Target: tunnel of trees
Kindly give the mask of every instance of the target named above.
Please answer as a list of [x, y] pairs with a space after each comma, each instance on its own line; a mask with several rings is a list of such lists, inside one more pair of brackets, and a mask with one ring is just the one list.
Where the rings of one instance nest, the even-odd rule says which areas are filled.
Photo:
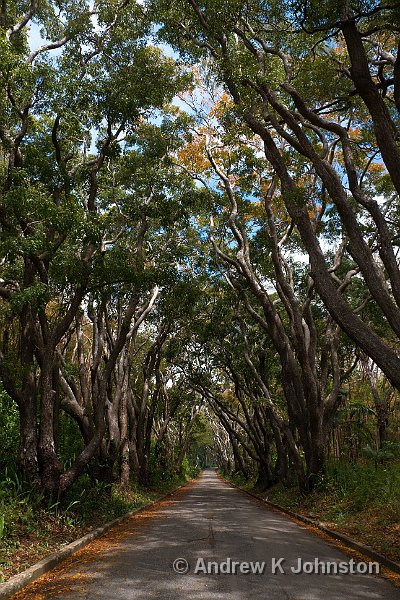
[[332, 460], [372, 460], [378, 465], [399, 455], [400, 429], [400, 118], [400, 5], [376, 0], [305, 1], [134, 0], [9, 0], [0, 6], [0, 380], [0, 468], [2, 480], [15, 476], [44, 491], [45, 498], [62, 498], [83, 476], [128, 488], [133, 481], [142, 485], [211, 465], [266, 489], [278, 483], [311, 492]]

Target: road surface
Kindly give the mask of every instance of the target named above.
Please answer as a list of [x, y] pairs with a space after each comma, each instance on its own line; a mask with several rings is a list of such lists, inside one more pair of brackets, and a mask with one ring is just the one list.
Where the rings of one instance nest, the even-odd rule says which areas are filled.
[[[102, 600], [147, 600], [151, 599], [174, 600], [384, 600], [400, 599], [400, 589], [378, 575], [353, 573], [369, 567], [366, 563], [359, 565], [329, 542], [220, 480], [214, 471], [209, 470], [193, 483], [151, 509], [133, 517], [96, 542], [16, 596], [25, 600], [56, 598], [67, 600], [85, 599]], [[331, 574], [324, 574], [323, 570], [330, 570]], [[334, 573], [340, 567], [342, 572]]]

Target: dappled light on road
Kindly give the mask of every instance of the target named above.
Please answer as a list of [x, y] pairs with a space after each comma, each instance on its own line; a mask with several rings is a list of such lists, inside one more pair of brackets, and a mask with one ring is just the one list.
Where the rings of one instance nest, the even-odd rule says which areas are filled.
[[[373, 575], [348, 574], [294, 573], [300, 558], [303, 564], [314, 563], [349, 564], [350, 557], [328, 542], [220, 480], [215, 471], [204, 471], [198, 480], [175, 493], [172, 497], [120, 524], [107, 535], [91, 544], [21, 593], [15, 596], [15, 600], [44, 600], [51, 597], [72, 600], [77, 598], [110, 600], [115, 599], [212, 600], [242, 600], [246, 599], [297, 600], [393, 600], [400, 597], [400, 591], [383, 578]], [[232, 573], [232, 563], [237, 563], [235, 570], [247, 565], [264, 564], [264, 572]], [[174, 572], [173, 565], [177, 558], [187, 562], [187, 572]], [[274, 573], [274, 566], [280, 558], [284, 559]], [[204, 572], [210, 563], [211, 573]], [[216, 565], [223, 570], [216, 574]]]

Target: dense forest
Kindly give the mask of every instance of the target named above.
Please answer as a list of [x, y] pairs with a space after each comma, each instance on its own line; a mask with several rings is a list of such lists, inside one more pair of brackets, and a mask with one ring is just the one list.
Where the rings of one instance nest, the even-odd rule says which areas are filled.
[[191, 477], [208, 465], [261, 491], [294, 489], [304, 497], [338, 481], [372, 489], [391, 510], [390, 522], [399, 523], [400, 389], [400, 5], [376, 0], [247, 0], [145, 0], [5, 0], [0, 7], [0, 421], [0, 539], [21, 530], [16, 505], [55, 508], [82, 502], [82, 490], [136, 490]]

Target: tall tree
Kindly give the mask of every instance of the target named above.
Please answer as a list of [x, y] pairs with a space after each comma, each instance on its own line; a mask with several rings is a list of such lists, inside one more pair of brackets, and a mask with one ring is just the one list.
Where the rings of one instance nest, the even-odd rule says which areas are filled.
[[[377, 122], [378, 113], [393, 133], [398, 109], [392, 101], [389, 78], [383, 95], [373, 60], [367, 61], [365, 46], [361, 48], [362, 32], [353, 29], [357, 22], [365, 28], [370, 38], [389, 55], [379, 66], [396, 71], [395, 33], [387, 37], [383, 17], [392, 22], [397, 16], [396, 8], [382, 10], [380, 26], [375, 25], [374, 16], [377, 10], [357, 10], [358, 3], [351, 4], [346, 16], [329, 29], [306, 32], [286, 3], [276, 2], [269, 6], [256, 2], [244, 5], [234, 1], [225, 3], [223, 10], [218, 2], [198, 3], [189, 0], [169, 3], [155, 2], [164, 23], [163, 36], [175, 47], [194, 60], [207, 56], [217, 77], [233, 99], [236, 109], [232, 114], [262, 139], [265, 155], [278, 177], [280, 193], [293, 223], [297, 228], [310, 262], [310, 273], [318, 293], [334, 319], [349, 336], [375, 361], [398, 390], [400, 385], [398, 352], [388, 340], [382, 338], [372, 325], [359, 317], [358, 312], [341, 293], [340, 284], [335, 277], [335, 266], [324, 253], [320, 238], [320, 227], [328, 224], [327, 211], [331, 206], [347, 238], [345, 251], [368, 290], [372, 299], [391, 328], [395, 345], [399, 334], [399, 268], [396, 256], [396, 224], [387, 216], [388, 208], [377, 201], [380, 182], [386, 181], [386, 204], [396, 192], [395, 153], [389, 157], [382, 145], [382, 134], [370, 131], [370, 121]], [[310, 215], [309, 206], [316, 189], [321, 198], [321, 210], [318, 219]], [[316, 182], [311, 186], [303, 180], [303, 172], [308, 172]], [[383, 158], [383, 170], [376, 178], [376, 163]], [[358, 66], [355, 58], [357, 51], [362, 61]], [[321, 77], [309, 77], [308, 72], [319, 73]], [[388, 145], [395, 133], [388, 135]], [[334, 13], [333, 4], [327, 3]]]
[[[57, 455], [58, 383], [58, 351], [74, 322], [89, 292], [99, 284], [107, 254], [116, 254], [121, 247], [117, 244], [121, 227], [118, 211], [123, 211], [122, 197], [133, 193], [121, 182], [118, 191], [109, 176], [124, 150], [138, 143], [138, 130], [149, 116], [163, 107], [187, 81], [172, 59], [164, 57], [160, 50], [145, 42], [151, 26], [141, 4], [125, 2], [115, 7], [106, 2], [94, 6], [68, 3], [64, 6], [49, 3], [46, 8], [32, 2], [20, 20], [12, 3], [4, 5], [1, 24], [4, 34], [1, 65], [2, 107], [0, 134], [3, 151], [0, 216], [1, 226], [2, 282], [0, 294], [19, 323], [19, 333], [15, 344], [6, 344], [0, 358], [1, 374], [6, 390], [19, 406], [21, 418], [21, 466], [32, 482], [42, 484], [49, 493], [62, 492], [70, 485], [99, 446], [104, 433], [105, 387], [124, 345], [137, 304], [135, 292], [127, 306], [119, 333], [100, 382], [97, 425], [75, 465], [65, 473]], [[43, 29], [44, 43], [33, 50], [29, 47], [28, 28], [33, 18]], [[140, 197], [137, 202], [139, 216], [144, 200]], [[121, 233], [130, 234], [125, 220]], [[124, 35], [126, 25], [131, 29], [129, 39]], [[139, 245], [144, 241], [139, 232]]]

